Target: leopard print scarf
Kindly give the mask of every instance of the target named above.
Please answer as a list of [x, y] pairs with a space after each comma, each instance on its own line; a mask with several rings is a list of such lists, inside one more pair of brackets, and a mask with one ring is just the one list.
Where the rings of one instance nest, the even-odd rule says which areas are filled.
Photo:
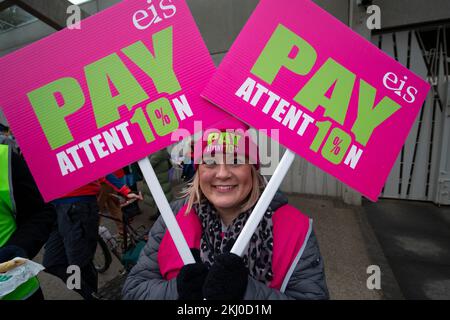
[[[210, 267], [214, 262], [215, 256], [222, 253], [230, 251], [232, 246], [235, 242], [253, 209], [253, 208], [240, 214], [225, 231], [222, 228], [222, 223], [220, 218], [214, 207], [208, 201], [204, 201], [200, 204], [193, 205], [201, 221], [203, 230], [202, 237], [200, 243], [200, 254], [202, 261]], [[252, 236], [246, 252], [243, 257], [244, 262], [247, 266], [250, 275], [255, 279], [268, 285], [273, 278], [272, 265], [273, 237], [273, 227], [272, 220], [273, 210], [269, 207], [255, 232]]]

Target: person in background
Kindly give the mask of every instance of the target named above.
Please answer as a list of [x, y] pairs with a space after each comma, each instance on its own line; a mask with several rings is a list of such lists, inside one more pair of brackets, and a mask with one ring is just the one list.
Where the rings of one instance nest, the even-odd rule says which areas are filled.
[[123, 173], [124, 174], [120, 177], [123, 179], [123, 183], [127, 184], [134, 193], [138, 193], [137, 181], [138, 182], [143, 180], [143, 176], [138, 164], [136, 163], [132, 163], [122, 169]]
[[93, 263], [93, 259], [96, 249], [98, 236], [99, 220], [97, 198], [100, 192], [100, 183], [107, 183], [111, 185], [114, 190], [123, 196], [128, 199], [141, 199], [141, 196], [134, 193], [115, 176], [112, 173], [104, 178], [95, 181], [70, 193], [59, 199], [52, 201], [56, 208], [57, 216], [57, 220], [53, 227], [50, 237], [45, 245], [45, 250], [43, 264], [47, 272], [56, 276], [66, 283], [69, 276], [66, 269], [71, 265], [75, 265], [80, 268], [81, 276], [81, 289], [73, 289], [80, 294], [85, 300], [93, 300], [97, 299], [98, 274]]
[[[29, 259], [33, 259], [43, 246], [49, 237], [56, 218], [56, 212], [53, 205], [45, 203], [25, 162], [18, 154], [14, 153], [8, 145], [0, 144], [0, 264], [16, 257], [21, 257]], [[20, 286], [14, 291], [3, 297], [4, 300], [43, 300], [44, 297], [38, 280], [35, 276]]]
[[248, 129], [242, 123], [231, 120], [224, 122], [221, 130], [208, 130], [203, 138], [196, 145], [195, 152], [203, 159], [195, 159], [198, 167], [192, 182], [185, 193], [185, 198], [173, 203], [172, 207], [184, 236], [197, 262], [185, 266], [162, 219], [158, 219], [150, 232], [149, 239], [137, 264], [130, 272], [122, 291], [124, 299], [239, 300], [294, 299], [328, 299], [329, 295], [325, 279], [324, 266], [317, 240], [312, 229], [312, 220], [287, 203], [287, 199], [279, 194], [273, 199], [242, 257], [230, 253], [231, 248], [245, 225], [265, 186], [265, 181], [259, 171], [259, 160], [257, 148], [250, 136], [244, 133]]
[[13, 136], [12, 135], [9, 127], [5, 125], [0, 123], [0, 144], [5, 144], [9, 146], [13, 152], [17, 153], [21, 153], [16, 142]]
[[185, 156], [185, 159], [188, 161], [182, 163], [183, 170], [182, 175], [182, 180], [185, 182], [190, 182], [193, 178], [195, 174], [194, 159], [194, 146], [192, 142], [189, 151]]
[[[172, 167], [170, 159], [170, 155], [166, 149], [163, 149], [154, 153], [149, 156], [150, 161], [153, 168], [160, 184], [167, 199], [170, 203], [174, 198], [172, 184], [169, 177], [169, 171]], [[147, 187], [145, 191], [146, 193], [144, 198], [147, 205], [156, 209], [156, 215], [152, 216], [151, 219], [154, 220], [159, 216], [159, 212], [157, 208], [153, 198], [147, 185]]]
[[[121, 207], [121, 202], [120, 197], [125, 198], [124, 196], [119, 194], [110, 183], [108, 183], [104, 180], [100, 187], [100, 191], [97, 200], [100, 212], [104, 214], [108, 215], [115, 219], [114, 221], [116, 225], [118, 234], [119, 235], [118, 239], [120, 242], [123, 238], [123, 218], [127, 219], [130, 221], [136, 214], [140, 213], [140, 210], [136, 200], [130, 205], [136, 204], [137, 205], [132, 209], [132, 213], [129, 209], [125, 209]], [[116, 184], [122, 184], [126, 181], [125, 174], [123, 169], [118, 169], [113, 174], [117, 179]], [[138, 200], [143, 200], [142, 196], [137, 191], [132, 193], [139, 194], [139, 198], [135, 198]], [[131, 190], [135, 190], [133, 189], [130, 187]], [[126, 185], [130, 184], [125, 183]]]
[[[121, 179], [123, 183], [128, 185], [132, 191], [137, 194], [140, 194], [137, 183], [143, 180], [143, 176], [141, 171], [137, 163], [132, 163], [122, 169], [123, 175]], [[122, 208], [123, 215], [130, 219], [131, 219], [137, 215], [140, 215], [142, 212], [137, 201], [136, 202], [132, 202]]]

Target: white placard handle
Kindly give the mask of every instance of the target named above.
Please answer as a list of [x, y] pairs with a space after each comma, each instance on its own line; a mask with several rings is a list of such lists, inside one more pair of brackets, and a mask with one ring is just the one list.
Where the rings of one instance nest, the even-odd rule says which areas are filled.
[[242, 257], [247, 246], [252, 236], [256, 230], [260, 222], [281, 184], [295, 158], [295, 153], [287, 149], [275, 171], [251, 214], [250, 215], [245, 225], [231, 251], [233, 253]]

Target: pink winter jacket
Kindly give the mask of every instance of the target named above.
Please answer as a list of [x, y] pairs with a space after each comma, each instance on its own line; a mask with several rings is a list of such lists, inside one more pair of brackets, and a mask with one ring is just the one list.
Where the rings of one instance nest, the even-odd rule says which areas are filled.
[[[283, 283], [287, 283], [291, 274], [297, 263], [305, 243], [311, 231], [312, 221], [295, 208], [289, 205], [284, 205], [274, 212], [273, 219], [273, 230], [274, 242], [273, 249], [272, 266], [274, 277], [269, 287], [282, 291]], [[178, 273], [183, 266], [182, 260], [168, 231], [162, 240], [159, 250], [158, 259], [161, 274], [165, 280], [169, 280], [177, 277]], [[190, 248], [200, 248], [200, 241], [202, 234], [202, 228], [200, 220], [193, 208], [188, 214], [184, 214], [188, 205], [184, 205], [180, 210], [176, 218]]]
[[[269, 287], [249, 276], [246, 293], [245, 291], [244, 300], [279, 300], [294, 299], [298, 300], [309, 299], [328, 299], [329, 295], [326, 283], [323, 260], [321, 256], [317, 240], [311, 226], [311, 220], [293, 207], [287, 204], [287, 199], [280, 194], [273, 199], [271, 207], [275, 212], [273, 216], [273, 227], [274, 243], [272, 265], [274, 278]], [[178, 299], [177, 283], [177, 275], [183, 265], [182, 261], [165, 226], [163, 219], [159, 217], [150, 232], [148, 241], [141, 253], [137, 264], [133, 267], [124, 284], [122, 292], [124, 300], [173, 300]], [[185, 216], [185, 208], [186, 199], [181, 199], [172, 203], [172, 211], [177, 214], [177, 219], [188, 243], [191, 248], [199, 248], [202, 229], [197, 215], [193, 210]]]

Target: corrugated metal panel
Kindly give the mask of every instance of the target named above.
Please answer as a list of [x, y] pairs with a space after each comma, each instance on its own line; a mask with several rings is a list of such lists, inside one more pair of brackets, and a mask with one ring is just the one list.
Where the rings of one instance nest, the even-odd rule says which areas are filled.
[[[422, 77], [428, 78], [430, 82], [439, 84], [430, 93], [424, 105], [390, 174], [382, 194], [383, 197], [390, 198], [429, 201], [436, 201], [440, 164], [441, 153], [443, 145], [442, 134], [444, 130], [445, 117], [443, 112], [446, 100], [443, 94], [448, 86], [448, 82], [444, 81], [445, 63], [442, 41], [443, 28], [425, 33], [416, 34], [413, 30], [391, 34], [385, 34], [373, 37], [373, 42], [381, 47], [381, 49]], [[410, 53], [410, 58], [408, 61], [408, 53]], [[424, 50], [424, 46], [429, 48]]]
[[[443, 140], [442, 144], [441, 157], [441, 164], [439, 172], [438, 184], [437, 189], [435, 202], [439, 204], [446, 205], [450, 205], [450, 103], [448, 103], [445, 111], [443, 131], [442, 134]], [[450, 94], [450, 85], [447, 94], [447, 100]]]
[[[281, 186], [281, 191], [289, 193], [295, 193], [313, 195], [320, 195], [334, 197], [341, 197], [343, 193], [343, 184], [330, 175], [298, 156], [297, 156]], [[280, 158], [284, 153], [286, 148], [279, 146], [279, 152]]]

